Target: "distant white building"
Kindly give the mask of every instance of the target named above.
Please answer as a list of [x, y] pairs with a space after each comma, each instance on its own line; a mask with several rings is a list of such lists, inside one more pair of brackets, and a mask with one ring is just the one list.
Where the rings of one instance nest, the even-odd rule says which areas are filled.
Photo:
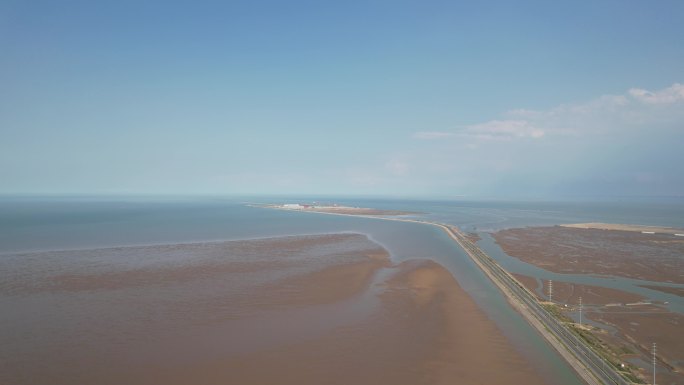
[[299, 204], [283, 204], [282, 208], [293, 209], [301, 209], [304, 207]]

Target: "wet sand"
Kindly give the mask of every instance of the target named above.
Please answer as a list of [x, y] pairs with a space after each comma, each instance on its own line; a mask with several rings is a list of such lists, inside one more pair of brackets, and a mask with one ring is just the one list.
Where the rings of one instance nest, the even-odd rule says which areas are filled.
[[303, 211], [308, 211], [324, 213], [331, 213], [351, 215], [359, 215], [382, 216], [398, 216], [403, 215], [418, 214], [414, 212], [399, 211], [397, 210], [384, 210], [368, 208], [342, 207], [328, 207], [326, 208], [316, 208], [306, 209]]
[[395, 216], [419, 214], [418, 212], [414, 212], [394, 210], [385, 210], [372, 208], [341, 206], [307, 206], [291, 207], [284, 205], [265, 205], [264, 207], [284, 210], [321, 213], [365, 216]]
[[509, 229], [492, 234], [496, 241], [508, 255], [518, 258], [526, 262], [556, 273], [609, 275], [660, 282], [684, 283], [684, 239], [669, 235], [647, 234], [623, 231], [571, 228], [556, 226]]
[[608, 230], [615, 230], [633, 232], [662, 233], [660, 234], [684, 234], [684, 229], [672, 228], [673, 227], [652, 226], [621, 224], [599, 223], [579, 223], [577, 224], [565, 224], [559, 226], [571, 228], [593, 229]]
[[[237, 383], [264, 384], [282, 383], [289, 384], [449, 384], [455, 382], [497, 384], [525, 383], [530, 384], [543, 383], [531, 367], [508, 343], [496, 328], [458, 286], [447, 270], [432, 262], [407, 262], [394, 269], [393, 276], [382, 284], [380, 309], [362, 324], [339, 328], [316, 339], [244, 356], [230, 362], [222, 368]], [[482, 365], [487, 365], [489, 370], [481, 371]]]
[[0, 383], [23, 384], [189, 384], [441, 384], [445, 383], [540, 384], [544, 382], [444, 268], [430, 261], [410, 261], [391, 267], [387, 251], [360, 234], [335, 234], [331, 235], [261, 239], [257, 240], [22, 254], [8, 257], [0, 262], [0, 303], [5, 311], [0, 316], [0, 363]]

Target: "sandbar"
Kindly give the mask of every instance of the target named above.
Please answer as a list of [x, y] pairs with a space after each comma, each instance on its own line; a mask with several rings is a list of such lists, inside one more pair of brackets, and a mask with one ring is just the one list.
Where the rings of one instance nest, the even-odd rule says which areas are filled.
[[297, 204], [282, 204], [272, 205], [263, 205], [263, 207], [285, 210], [322, 213], [347, 215], [366, 216], [398, 216], [420, 214], [417, 212], [394, 210], [388, 210], [372, 208], [335, 205], [319, 205]]
[[658, 226], [634, 225], [630, 224], [623, 224], [603, 223], [593, 222], [591, 223], [563, 224], [559, 226], [570, 228], [594, 229], [605, 230], [610, 230], [634, 232], [665, 234], [669, 234], [673, 235], [678, 234], [684, 235], [684, 229], [679, 229], [677, 228]]

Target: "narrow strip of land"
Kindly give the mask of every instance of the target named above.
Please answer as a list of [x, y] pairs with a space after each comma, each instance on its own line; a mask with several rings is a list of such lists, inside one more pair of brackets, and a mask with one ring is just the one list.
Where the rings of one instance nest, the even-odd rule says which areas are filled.
[[592, 223], [562, 224], [561, 227], [574, 228], [608, 230], [616, 231], [639, 232], [650, 234], [668, 234], [680, 236], [684, 236], [684, 229], [672, 228], [673, 227], [652, 226], [638, 225], [622, 224], [600, 223], [596, 222]]
[[424, 224], [438, 227], [445, 231], [468, 255], [501, 291], [506, 297], [508, 301], [559, 353], [588, 385], [612, 384], [621, 385], [631, 384], [614, 370], [609, 363], [590, 348], [584, 341], [574, 334], [564, 325], [545, 309], [529, 291], [505, 270], [492, 258], [486, 254], [456, 227], [440, 223], [413, 219], [371, 216], [317, 211], [318, 214], [339, 215]]

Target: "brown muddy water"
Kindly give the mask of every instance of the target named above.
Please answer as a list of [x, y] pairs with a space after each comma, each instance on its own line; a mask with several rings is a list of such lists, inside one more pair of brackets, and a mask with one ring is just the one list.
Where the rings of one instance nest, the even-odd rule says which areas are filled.
[[445, 268], [431, 261], [408, 261], [392, 266], [387, 251], [361, 234], [331, 234], [250, 240], [27, 253], [2, 256], [0, 298], [3, 310], [0, 320], [0, 384], [323, 384], [437, 384], [457, 382], [501, 384], [515, 383], [536, 384], [545, 383], [526, 359], [513, 347]]

